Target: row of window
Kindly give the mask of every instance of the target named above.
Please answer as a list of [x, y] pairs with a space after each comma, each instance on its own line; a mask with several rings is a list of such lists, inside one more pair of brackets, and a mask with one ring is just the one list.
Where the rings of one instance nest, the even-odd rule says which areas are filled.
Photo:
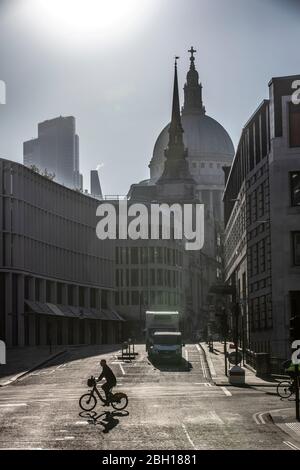
[[253, 223], [265, 215], [269, 204], [269, 188], [268, 181], [266, 180], [256, 188], [247, 198], [247, 216], [248, 218], [247, 223], [249, 224]]
[[293, 265], [296, 266], [300, 266], [300, 231], [296, 231], [298, 232], [292, 232], [292, 240], [293, 258]]
[[4, 254], [3, 261], [3, 266], [12, 266], [24, 269], [28, 271], [62, 279], [71, 278], [75, 281], [81, 282], [88, 282], [97, 284], [110, 283], [108, 285], [113, 286], [113, 264], [111, 260], [89, 255], [89, 253], [85, 252], [80, 253], [50, 245], [21, 236], [16, 235], [4, 234], [3, 239]]
[[145, 307], [152, 306], [177, 306], [182, 303], [182, 295], [177, 292], [153, 291], [147, 292], [149, 291], [138, 292], [140, 291], [121, 291], [115, 293], [115, 302], [116, 306], [126, 306], [128, 305], [139, 306], [144, 309]]
[[272, 282], [270, 277], [266, 277], [262, 279], [261, 279], [258, 281], [253, 282], [249, 282], [249, 292], [252, 293], [253, 293], [271, 286]]
[[300, 206], [300, 171], [292, 171], [294, 172], [290, 172], [290, 188], [291, 206]]
[[116, 247], [116, 264], [122, 264], [165, 264], [173, 266], [182, 266], [183, 260], [183, 256], [181, 251], [164, 247]]
[[273, 324], [272, 319], [272, 309], [271, 296], [270, 294], [264, 295], [250, 300], [249, 305], [249, 314], [251, 325], [251, 330], [253, 331], [264, 330], [272, 328]]
[[[108, 308], [108, 291], [104, 290], [100, 291], [94, 288], [88, 288], [81, 286], [76, 286], [72, 284], [63, 284], [59, 282], [50, 281], [46, 281], [38, 278], [34, 279], [29, 277], [25, 277], [24, 284], [24, 295], [25, 299], [29, 299], [33, 296], [36, 301], [45, 301], [50, 303], [65, 304], [72, 306], [96, 308], [97, 306], [97, 295], [101, 295], [101, 308]], [[87, 296], [89, 293], [89, 301], [87, 306]]]
[[215, 168], [220, 169], [222, 168], [222, 164], [221, 163], [205, 162], [192, 162], [192, 167], [195, 168], [199, 167], [204, 168], [207, 166], [208, 167], [212, 169], [212, 168], [217, 167]]
[[147, 285], [155, 286], [178, 287], [182, 287], [182, 273], [178, 271], [173, 270], [153, 269], [148, 270], [146, 269], [116, 269], [116, 287], [128, 287], [149, 286]]
[[263, 239], [258, 242], [249, 248], [249, 276], [254, 276], [265, 272], [267, 265], [267, 250], [269, 254], [269, 245], [267, 239]]

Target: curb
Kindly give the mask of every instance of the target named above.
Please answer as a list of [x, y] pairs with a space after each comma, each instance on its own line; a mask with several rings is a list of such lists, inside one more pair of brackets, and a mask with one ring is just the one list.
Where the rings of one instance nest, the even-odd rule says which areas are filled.
[[0, 388], [3, 387], [7, 386], [15, 382], [34, 371], [43, 365], [60, 356], [66, 354], [68, 350], [66, 349], [47, 357], [47, 358], [39, 363], [35, 364], [34, 366], [27, 370], [18, 374], [4, 383], [0, 384]]
[[[288, 435], [292, 438], [297, 442], [299, 443], [300, 441], [300, 431], [299, 427], [300, 425], [298, 421], [294, 418], [289, 419], [291, 420], [285, 421], [277, 412], [282, 410], [272, 410], [268, 412], [272, 420], [273, 424], [280, 428], [284, 433]], [[291, 424], [297, 426], [296, 430], [291, 427]]]
[[[238, 385], [234, 385], [229, 382], [229, 380], [227, 380], [227, 381], [222, 378], [218, 378], [211, 358], [210, 357], [207, 353], [206, 349], [200, 342], [199, 344], [201, 348], [204, 353], [210, 372], [212, 380], [216, 386], [229, 386], [238, 387]], [[277, 382], [273, 383], [257, 383], [253, 382], [249, 381], [251, 382], [245, 382], [245, 384], [240, 386], [243, 388], [252, 387], [267, 387], [271, 388], [276, 387], [278, 383]]]
[[201, 348], [205, 356], [212, 380], [213, 379], [214, 382], [217, 376], [213, 363], [211, 359], [208, 355], [206, 350], [200, 342], [199, 345]]

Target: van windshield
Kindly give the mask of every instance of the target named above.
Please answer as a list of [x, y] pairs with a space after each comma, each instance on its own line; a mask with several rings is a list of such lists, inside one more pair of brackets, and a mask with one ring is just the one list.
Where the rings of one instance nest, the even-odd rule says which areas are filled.
[[154, 344], [161, 345], [177, 345], [181, 344], [181, 336], [169, 335], [161, 335], [157, 336], [154, 336]]

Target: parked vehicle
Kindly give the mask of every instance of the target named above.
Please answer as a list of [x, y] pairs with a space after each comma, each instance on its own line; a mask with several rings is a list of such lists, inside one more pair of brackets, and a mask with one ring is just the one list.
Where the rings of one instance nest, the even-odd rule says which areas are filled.
[[153, 344], [153, 334], [158, 331], [162, 331], [173, 332], [179, 331], [179, 311], [146, 311], [146, 350], [149, 351], [149, 347]]
[[164, 361], [162, 360], [181, 362], [182, 358], [182, 346], [184, 346], [182, 340], [182, 336], [181, 332], [167, 331], [162, 331], [153, 333], [153, 342], [149, 349], [149, 356], [152, 360], [157, 361]]

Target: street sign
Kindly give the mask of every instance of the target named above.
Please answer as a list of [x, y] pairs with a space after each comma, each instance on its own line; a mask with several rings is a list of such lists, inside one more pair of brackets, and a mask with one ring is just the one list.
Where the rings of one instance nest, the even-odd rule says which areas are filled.
[[234, 365], [238, 364], [242, 362], [242, 356], [240, 352], [235, 352], [235, 351], [228, 354], [228, 359], [230, 363]]

